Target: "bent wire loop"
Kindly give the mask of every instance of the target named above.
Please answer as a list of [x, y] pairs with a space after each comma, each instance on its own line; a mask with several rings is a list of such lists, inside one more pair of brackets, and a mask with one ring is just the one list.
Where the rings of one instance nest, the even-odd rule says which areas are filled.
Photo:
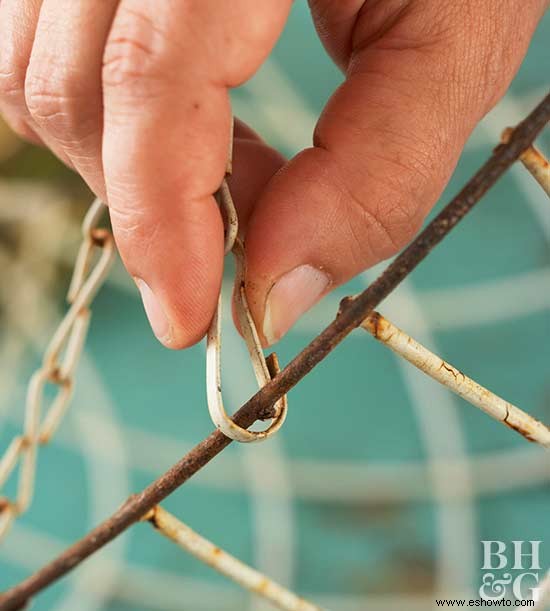
[[[216, 196], [225, 218], [225, 253], [232, 251], [236, 262], [236, 312], [240, 327], [250, 355], [256, 379], [260, 388], [270, 381], [279, 371], [277, 356], [274, 352], [265, 359], [260, 340], [246, 300], [244, 281], [245, 275], [245, 264], [243, 243], [238, 236], [238, 218], [226, 179], [225, 178]], [[222, 297], [220, 293], [216, 310], [207, 333], [206, 368], [207, 400], [210, 416], [217, 428], [230, 439], [244, 443], [265, 440], [280, 429], [287, 415], [287, 399], [285, 395], [274, 404], [275, 415], [269, 427], [263, 431], [251, 431], [241, 427], [228, 416], [223, 404], [221, 385], [221, 329]], [[226, 176], [231, 173], [231, 153], [226, 171]]]

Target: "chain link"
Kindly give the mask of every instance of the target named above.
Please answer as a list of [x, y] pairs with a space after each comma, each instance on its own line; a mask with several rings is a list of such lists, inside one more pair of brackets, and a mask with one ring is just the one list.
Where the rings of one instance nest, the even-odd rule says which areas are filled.
[[[28, 386], [25, 410], [24, 433], [13, 439], [0, 461], [0, 492], [10, 476], [19, 464], [18, 482], [15, 500], [11, 500], [4, 496], [0, 497], [0, 539], [6, 534], [15, 518], [27, 510], [31, 502], [34, 490], [38, 447], [47, 443], [55, 432], [68, 408], [74, 387], [74, 376], [84, 345], [91, 316], [90, 305], [102, 285], [113, 262], [116, 254], [113, 236], [109, 230], [99, 226], [106, 206], [97, 199], [90, 208], [84, 219], [82, 226], [83, 239], [76, 260], [67, 298], [70, 307], [55, 332], [44, 354], [41, 367], [32, 375]], [[55, 387], [54, 397], [49, 402], [49, 408], [45, 411], [47, 386]]]

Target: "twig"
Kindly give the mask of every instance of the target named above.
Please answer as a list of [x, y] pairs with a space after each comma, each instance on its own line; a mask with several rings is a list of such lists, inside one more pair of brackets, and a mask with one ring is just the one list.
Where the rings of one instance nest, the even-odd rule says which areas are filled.
[[285, 611], [321, 611], [321, 608], [309, 602], [283, 587], [258, 571], [250, 567], [200, 535], [194, 531], [160, 506], [156, 506], [145, 517], [160, 533], [197, 558], [214, 569], [248, 590], [270, 601], [277, 607]]
[[[272, 418], [274, 414], [273, 405], [317, 365], [354, 329], [371, 313], [457, 224], [529, 146], [550, 119], [550, 93], [512, 133], [508, 142], [499, 145], [488, 160], [459, 193], [443, 210], [364, 292], [355, 297], [349, 297], [342, 300], [338, 315], [325, 329], [274, 378], [245, 403], [234, 416], [235, 423], [247, 428], [258, 419]], [[197, 472], [229, 444], [230, 440], [217, 430], [212, 433], [165, 473], [140, 493], [129, 497], [119, 510], [77, 542], [68, 548], [58, 557], [25, 580], [0, 596], [0, 611], [16, 611], [35, 594], [63, 576], [138, 520]]]
[[476, 382], [416, 341], [377, 312], [372, 312], [361, 325], [366, 330], [376, 339], [387, 346], [394, 352], [431, 377], [482, 410], [496, 420], [503, 423], [523, 436], [528, 440], [550, 449], [550, 428], [527, 413], [496, 395]]

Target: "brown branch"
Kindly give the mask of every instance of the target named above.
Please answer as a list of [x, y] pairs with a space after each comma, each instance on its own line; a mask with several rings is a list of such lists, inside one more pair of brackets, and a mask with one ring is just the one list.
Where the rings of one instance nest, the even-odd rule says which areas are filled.
[[[243, 405], [233, 418], [240, 426], [248, 427], [258, 419], [264, 419], [272, 415], [272, 405], [293, 387], [337, 346], [404, 279], [475, 205], [485, 193], [529, 146], [550, 119], [550, 93], [513, 132], [508, 142], [498, 146], [489, 159], [450, 203], [443, 210], [364, 292], [353, 298], [348, 297], [342, 301], [338, 315], [325, 329], [272, 380]], [[119, 535], [203, 467], [229, 444], [230, 440], [217, 431], [212, 433], [165, 473], [140, 493], [132, 496], [110, 517], [33, 575], [0, 596], [0, 611], [20, 610], [31, 597], [66, 574], [85, 559]]]

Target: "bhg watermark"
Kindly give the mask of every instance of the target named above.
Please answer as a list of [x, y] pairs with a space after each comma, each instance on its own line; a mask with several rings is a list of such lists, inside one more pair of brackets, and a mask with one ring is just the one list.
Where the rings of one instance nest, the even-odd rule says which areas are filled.
[[537, 601], [540, 597], [539, 582], [546, 572], [541, 565], [541, 557], [542, 541], [512, 541], [508, 542], [487, 540], [482, 542], [482, 579], [478, 594], [482, 600], [498, 601], [507, 598], [514, 598], [518, 601], [531, 599]]

